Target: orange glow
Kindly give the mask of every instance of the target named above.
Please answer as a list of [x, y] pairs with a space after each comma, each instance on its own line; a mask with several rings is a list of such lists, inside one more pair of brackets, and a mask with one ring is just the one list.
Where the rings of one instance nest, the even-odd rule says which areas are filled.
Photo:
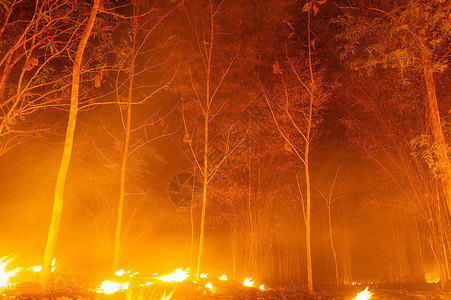
[[440, 278], [428, 277], [425, 276], [425, 279], [427, 283], [438, 283], [440, 282]]
[[227, 275], [223, 274], [219, 279], [220, 280], [227, 281], [228, 280]]
[[428, 283], [436, 283], [440, 282], [440, 276], [439, 271], [435, 270], [433, 271], [431, 271], [424, 274], [425, 281]]
[[255, 281], [252, 281], [253, 278], [252, 277], [250, 278], [245, 278], [243, 284], [243, 286], [252, 287]]
[[368, 287], [369, 289], [368, 285], [365, 290], [357, 294], [355, 298], [352, 300], [366, 300], [371, 298], [373, 294], [371, 293], [373, 292], [368, 291]]
[[186, 269], [184, 272], [181, 268], [176, 270], [170, 274], [157, 277], [159, 280], [167, 282], [183, 282], [189, 275], [188, 276], [189, 269]]
[[99, 288], [97, 289], [97, 293], [111, 294], [116, 292], [128, 289], [129, 285], [129, 283], [122, 283], [105, 280], [107, 281], [103, 281]]
[[4, 287], [5, 286], [9, 283], [10, 278], [16, 275], [16, 273], [21, 269], [15, 269], [8, 271], [6, 271], [6, 269], [10, 263], [12, 259], [11, 259], [6, 256], [0, 258], [0, 288]]

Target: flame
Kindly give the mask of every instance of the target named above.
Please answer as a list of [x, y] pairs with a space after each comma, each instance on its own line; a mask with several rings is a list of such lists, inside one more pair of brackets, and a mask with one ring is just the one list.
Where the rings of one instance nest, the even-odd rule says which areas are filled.
[[127, 276], [131, 278], [132, 277], [137, 274], [139, 273], [137, 272], [132, 273], [131, 270], [126, 271], [122, 269], [120, 269], [115, 272], [116, 277], [117, 276]]
[[227, 280], [227, 275], [223, 274], [219, 279], [220, 280], [227, 281], [228, 279]]
[[259, 286], [259, 289], [263, 291], [265, 288], [264, 289], [264, 284], [263, 284]]
[[426, 278], [426, 282], [429, 283], [438, 283], [440, 282], [440, 278]]
[[115, 275], [119, 276], [123, 276], [125, 273], [126, 272], [122, 269], [118, 270], [115, 272]]
[[54, 272], [55, 270], [56, 261], [56, 257], [54, 258], [53, 258], [51, 266], [52, 266], [51, 272]]
[[42, 266], [33, 266], [28, 269], [34, 272], [40, 272], [42, 270]]
[[367, 286], [364, 291], [361, 292], [357, 294], [355, 298], [352, 300], [366, 300], [371, 298], [373, 294], [372, 292], [368, 291], [368, 289], [369, 287]]
[[250, 277], [252, 278], [245, 278], [243, 284], [243, 286], [252, 287], [255, 281], [250, 281], [254, 278]]
[[16, 274], [20, 269], [14, 269], [10, 271], [6, 271], [7, 266], [9, 265], [12, 259], [7, 256], [3, 256], [5, 257], [0, 258], [0, 288], [1, 288], [7, 285], [11, 277], [15, 276]]
[[99, 288], [97, 289], [97, 293], [111, 294], [119, 291], [128, 289], [129, 285], [129, 283], [122, 283], [105, 280], [107, 281], [103, 281]]
[[181, 282], [185, 280], [189, 275], [188, 276], [189, 269], [186, 269], [184, 272], [181, 268], [176, 270], [170, 274], [157, 277], [157, 279], [167, 282]]
[[200, 278], [207, 278], [208, 274], [209, 273], [202, 273], [201, 275], [200, 273]]
[[211, 291], [212, 293], [213, 287], [213, 286], [211, 282], [207, 282], [209, 283], [206, 283], [205, 288]]

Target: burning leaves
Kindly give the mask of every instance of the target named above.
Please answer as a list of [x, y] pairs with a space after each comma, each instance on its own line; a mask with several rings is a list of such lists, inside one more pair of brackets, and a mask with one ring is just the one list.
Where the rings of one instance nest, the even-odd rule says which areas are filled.
[[[156, 299], [154, 292], [159, 289], [164, 289], [163, 299], [169, 299], [176, 289], [178, 294], [191, 293], [213, 294], [218, 295], [235, 291], [240, 291], [244, 294], [246, 289], [253, 293], [267, 291], [262, 284], [258, 288], [253, 286], [255, 282], [252, 278], [245, 278], [242, 284], [235, 282], [229, 282], [226, 274], [217, 277], [211, 276], [207, 273], [201, 274], [199, 282], [188, 280], [190, 278], [189, 269], [184, 269], [180, 268], [167, 275], [161, 275], [154, 273], [149, 277], [135, 272], [119, 270], [115, 273], [116, 278], [113, 280], [104, 280], [95, 292], [107, 295], [117, 293], [126, 293], [127, 299], [131, 299], [137, 295], [141, 295], [147, 293], [152, 293], [152, 299]], [[171, 294], [165, 294], [169, 288], [173, 289]], [[153, 292], [150, 292], [152, 288]]]
[[[189, 269], [180, 268], [171, 273], [164, 275], [155, 274], [147, 275], [121, 269], [98, 285], [90, 284], [91, 288], [86, 289], [88, 285], [84, 284], [84, 290], [78, 289], [82, 286], [63, 285], [68, 289], [67, 299], [103, 299], [117, 293], [120, 298], [124, 297], [128, 300], [137, 299], [170, 299], [174, 297], [178, 299], [197, 297], [202, 294], [217, 297], [237, 293], [245, 298], [251, 299], [258, 294], [260, 298], [262, 293], [271, 293], [261, 285], [257, 287], [252, 277], [246, 278], [241, 282], [229, 281], [226, 274], [216, 276], [203, 273], [198, 283], [188, 279], [190, 278]], [[14, 299], [19, 295], [32, 295], [32, 299], [46, 297], [51, 298], [49, 293], [43, 291], [40, 285], [35, 283], [41, 270], [40, 266], [34, 266], [17, 269], [10, 268], [11, 259], [3, 256], [0, 260], [0, 288], [6, 298], [0, 299]], [[63, 277], [74, 283], [73, 278], [77, 274], [67, 271], [56, 274], [60, 283]], [[31, 286], [35, 292], [31, 294]], [[56, 265], [54, 259], [52, 267]], [[15, 277], [13, 282], [11, 277]]]

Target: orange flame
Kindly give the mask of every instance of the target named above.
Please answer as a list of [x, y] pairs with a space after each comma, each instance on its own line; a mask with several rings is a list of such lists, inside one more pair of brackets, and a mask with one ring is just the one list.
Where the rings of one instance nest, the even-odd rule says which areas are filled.
[[189, 269], [186, 269], [184, 272], [181, 268], [176, 270], [170, 274], [157, 277], [159, 280], [167, 282], [183, 282], [189, 275], [188, 276]]
[[207, 282], [209, 283], [206, 283], [205, 288], [211, 291], [212, 293], [213, 289], [213, 286], [211, 282]]
[[252, 287], [255, 281], [252, 281], [253, 278], [252, 277], [250, 278], [245, 278], [243, 282], [243, 286]]
[[373, 294], [372, 292], [368, 291], [368, 287], [369, 289], [368, 285], [365, 290], [357, 294], [356, 297], [352, 300], [367, 300], [371, 298]]
[[103, 281], [99, 288], [97, 289], [97, 293], [112, 294], [119, 291], [126, 290], [128, 289], [129, 285], [129, 283], [122, 283], [105, 280], [107, 281]]
[[11, 277], [15, 276], [16, 274], [20, 269], [14, 269], [10, 271], [6, 271], [6, 269], [10, 263], [12, 259], [7, 256], [3, 256], [5, 257], [0, 258], [0, 288], [4, 287], [5, 286], [9, 283]]

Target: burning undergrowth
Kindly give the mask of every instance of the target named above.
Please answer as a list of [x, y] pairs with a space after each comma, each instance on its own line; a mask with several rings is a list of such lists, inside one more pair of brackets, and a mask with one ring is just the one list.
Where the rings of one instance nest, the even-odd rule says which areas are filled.
[[130, 271], [120, 270], [113, 275], [75, 271], [61, 271], [54, 268], [52, 272], [52, 284], [47, 287], [46, 291], [37, 283], [40, 270], [39, 266], [9, 269], [11, 258], [5, 257], [0, 259], [0, 299], [56, 299], [60, 300], [75, 299], [79, 300], [88, 299], [124, 300], [143, 299], [189, 299], [230, 298], [226, 295], [233, 295], [232, 298], [260, 298], [265, 297], [263, 293], [271, 294], [271, 289], [265, 289], [263, 284], [258, 285], [253, 278], [245, 278], [242, 282], [229, 280], [226, 274], [210, 275], [206, 273], [201, 275], [196, 282], [188, 269], [178, 269], [168, 274], [149, 274]]
[[177, 269], [171, 273], [163, 274], [136, 272], [129, 270], [120, 270], [113, 274], [109, 274], [98, 272], [70, 271], [60, 271], [56, 263], [52, 271], [51, 284], [45, 290], [37, 283], [41, 266], [35, 266], [23, 268], [10, 268], [11, 257], [2, 257], [0, 261], [0, 300], [32, 300], [36, 299], [47, 300], [67, 300], [71, 299], [82, 300], [139, 300], [196, 299], [342, 299], [347, 300], [354, 299], [358, 300], [377, 299], [424, 299], [430, 297], [434, 299], [446, 299], [450, 294], [436, 289], [440, 285], [423, 283], [428, 286], [427, 291], [390, 289], [390, 290], [374, 285], [368, 286], [358, 283], [337, 288], [318, 288], [319, 292], [309, 296], [307, 287], [299, 284], [286, 286], [267, 285], [251, 277], [243, 278], [239, 280], [231, 280], [226, 274], [204, 273], [196, 281], [189, 269]]

